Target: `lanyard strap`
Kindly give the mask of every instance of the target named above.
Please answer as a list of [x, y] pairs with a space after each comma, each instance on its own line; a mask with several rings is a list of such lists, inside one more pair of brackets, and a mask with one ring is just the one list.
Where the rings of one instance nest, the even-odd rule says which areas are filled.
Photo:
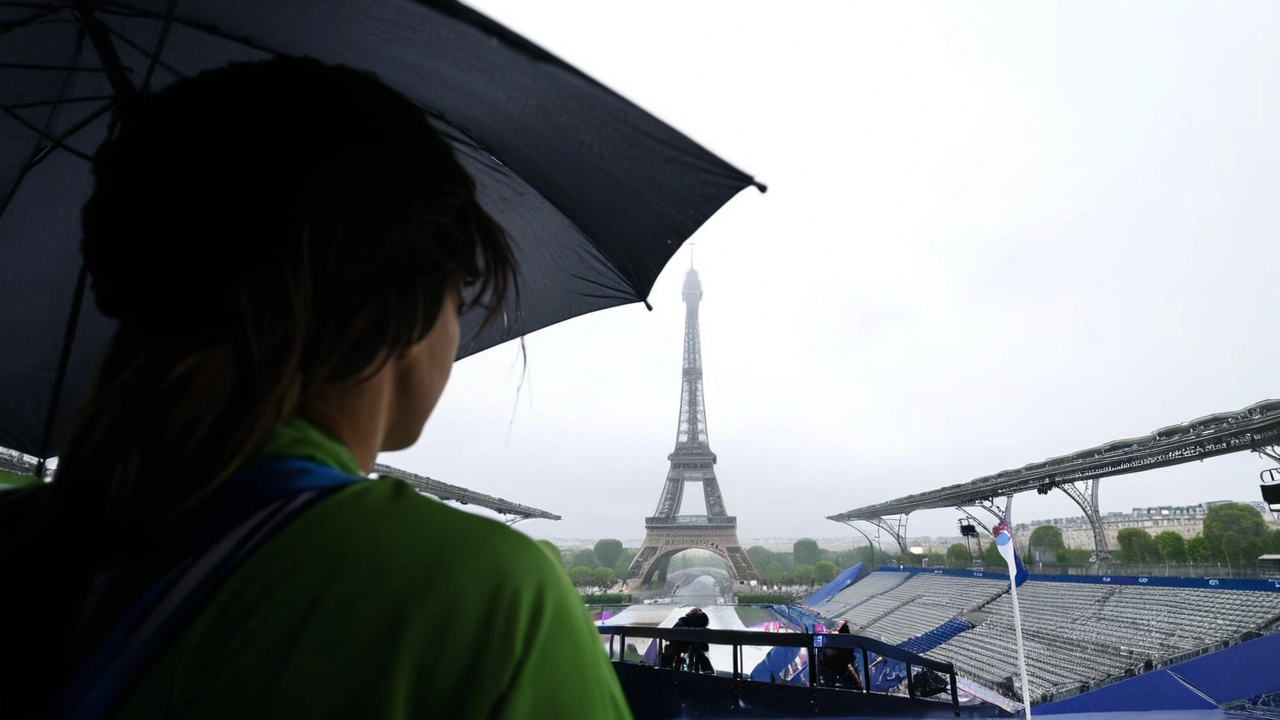
[[196, 612], [228, 576], [282, 528], [316, 502], [349, 485], [363, 480], [312, 461], [287, 457], [246, 468], [231, 478], [211, 503], [211, 521], [218, 530], [211, 542], [199, 543], [141, 597], [105, 635], [104, 641], [77, 662], [52, 707], [51, 718], [90, 720], [107, 716], [172, 639], [193, 620]]

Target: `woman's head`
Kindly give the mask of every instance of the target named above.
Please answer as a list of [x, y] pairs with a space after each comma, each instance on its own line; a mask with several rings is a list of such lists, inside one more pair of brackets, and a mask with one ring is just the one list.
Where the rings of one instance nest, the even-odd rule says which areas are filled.
[[[477, 203], [474, 182], [428, 122], [423, 110], [367, 73], [305, 59], [280, 58], [205, 72], [141, 100], [94, 160], [95, 190], [83, 211], [83, 252], [97, 307], [120, 322], [94, 392], [60, 459], [60, 481], [107, 483], [105, 504], [172, 512], [190, 504], [244, 463], [275, 426], [334, 384], [374, 377], [393, 363], [415, 396], [400, 404], [397, 432], [411, 443], [439, 395], [457, 346], [461, 287], [471, 285], [466, 297], [493, 310], [500, 307], [514, 276], [512, 253], [504, 233]], [[121, 444], [120, 423], [127, 423], [132, 440]]]

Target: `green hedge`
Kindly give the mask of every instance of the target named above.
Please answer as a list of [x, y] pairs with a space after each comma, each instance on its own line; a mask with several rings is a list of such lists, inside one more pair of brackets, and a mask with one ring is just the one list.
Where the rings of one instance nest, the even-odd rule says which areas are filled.
[[581, 595], [584, 603], [591, 605], [609, 605], [632, 604], [632, 596], [628, 594], [610, 593], [612, 594], [597, 594]]

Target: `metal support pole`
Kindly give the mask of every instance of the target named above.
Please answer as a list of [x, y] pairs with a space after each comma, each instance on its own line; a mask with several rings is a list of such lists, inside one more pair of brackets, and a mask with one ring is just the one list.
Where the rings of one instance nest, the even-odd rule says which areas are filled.
[[959, 717], [960, 715], [958, 693], [958, 685], [957, 676], [953, 665], [950, 674], [950, 688], [952, 704], [955, 709], [955, 716]]
[[860, 534], [867, 540], [870, 552], [869, 561], [867, 561], [874, 566], [877, 547], [873, 542], [869, 535], [856, 526], [852, 524], [852, 521], [842, 521], [842, 523], [858, 532]]

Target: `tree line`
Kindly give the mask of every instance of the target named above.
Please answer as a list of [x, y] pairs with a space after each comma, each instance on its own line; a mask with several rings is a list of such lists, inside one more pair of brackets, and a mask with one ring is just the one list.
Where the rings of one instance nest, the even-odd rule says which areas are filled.
[[[1252, 566], [1260, 555], [1280, 552], [1280, 530], [1269, 529], [1263, 516], [1254, 506], [1243, 503], [1225, 503], [1210, 508], [1205, 517], [1202, 531], [1188, 540], [1174, 530], [1165, 530], [1153, 535], [1143, 528], [1127, 528], [1120, 530], [1117, 536], [1117, 548], [1112, 549], [1112, 561], [1121, 564], [1219, 564], [1238, 568]], [[1059, 528], [1047, 525], [1038, 527], [1032, 532], [1027, 545], [1030, 555], [1049, 554], [1058, 564], [1084, 564], [1092, 554], [1091, 550], [1066, 548]], [[997, 553], [987, 552], [983, 560], [990, 566], [995, 560], [1002, 569], [1005, 565]]]
[[583, 591], [594, 592], [604, 591], [615, 585], [619, 577], [624, 577], [627, 570], [636, 554], [635, 550], [624, 548], [621, 541], [616, 539], [602, 539], [595, 543], [594, 548], [585, 548], [570, 555], [548, 540], [540, 540], [536, 542], [564, 566], [573, 584]]
[[[860, 562], [870, 570], [892, 560], [891, 556], [877, 549], [873, 552], [867, 547], [836, 551], [820, 548], [814, 539], [802, 539], [793, 543], [792, 552], [776, 552], [759, 545], [747, 548], [747, 553], [764, 583], [770, 585], [790, 584], [814, 586], [831, 582], [841, 572]], [[609, 588], [625, 575], [636, 554], [637, 549], [625, 548], [618, 539], [601, 539], [593, 547], [572, 551], [563, 550], [548, 540], [536, 541], [564, 566], [574, 584], [584, 591], [598, 592]], [[702, 560], [695, 558], [682, 562], [683, 555], [672, 559], [669, 571], [698, 566]]]

